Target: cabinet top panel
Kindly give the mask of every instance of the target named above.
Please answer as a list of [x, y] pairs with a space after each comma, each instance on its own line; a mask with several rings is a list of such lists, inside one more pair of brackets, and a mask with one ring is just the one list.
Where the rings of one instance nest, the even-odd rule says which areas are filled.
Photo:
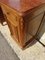
[[0, 0], [0, 2], [4, 3], [13, 8], [22, 13], [23, 13], [29, 10], [42, 4], [45, 3], [45, 0]]

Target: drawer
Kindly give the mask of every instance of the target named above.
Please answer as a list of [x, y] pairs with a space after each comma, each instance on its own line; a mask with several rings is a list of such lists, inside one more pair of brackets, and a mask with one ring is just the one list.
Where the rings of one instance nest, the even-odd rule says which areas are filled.
[[17, 17], [11, 14], [10, 15], [6, 15], [7, 18], [9, 22], [11, 22], [13, 25], [18, 26], [18, 22], [17, 19], [18, 21]]
[[10, 29], [11, 35], [15, 38], [18, 43], [19, 41], [19, 36], [18, 31], [18, 27], [15, 27], [14, 25], [7, 21], [9, 29]]
[[3, 4], [1, 5], [4, 15], [6, 15], [7, 19], [14, 25], [17, 26], [18, 24], [18, 16], [16, 12], [12, 9], [6, 5]]

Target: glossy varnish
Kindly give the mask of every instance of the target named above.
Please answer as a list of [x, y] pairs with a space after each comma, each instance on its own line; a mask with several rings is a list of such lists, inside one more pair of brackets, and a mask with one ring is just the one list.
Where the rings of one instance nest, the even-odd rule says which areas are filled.
[[20, 12], [24, 12], [28, 10], [38, 6], [43, 3], [45, 3], [45, 0], [0, 0], [0, 2], [2, 2], [15, 9]]
[[[32, 41], [33, 39], [34, 41], [34, 37], [38, 36], [36, 35], [38, 31], [43, 17], [45, 10], [45, 0], [0, 0], [0, 8], [1, 6], [0, 13], [2, 11], [1, 15], [2, 13], [3, 15], [3, 17], [0, 15], [2, 18], [5, 18], [4, 21], [6, 21], [10, 30], [11, 35], [14, 39], [17, 43], [18, 41], [18, 43], [22, 48]], [[1, 23], [3, 23], [3, 19], [2, 21], [1, 19]]]

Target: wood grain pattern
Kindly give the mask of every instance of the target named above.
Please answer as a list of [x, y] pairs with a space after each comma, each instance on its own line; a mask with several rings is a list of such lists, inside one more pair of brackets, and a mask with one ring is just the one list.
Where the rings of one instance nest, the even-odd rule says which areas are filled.
[[16, 9], [19, 13], [20, 12], [21, 13], [19, 14], [24, 13], [29, 10], [42, 4], [45, 3], [45, 0], [0, 0], [0, 2], [1, 2], [11, 7], [12, 8]]
[[[44, 0], [43, 1], [41, 0], [40, 2], [39, 0], [2, 0], [2, 1], [0, 1], [1, 3], [0, 3], [1, 4], [1, 8], [3, 12], [2, 13], [4, 14], [4, 17], [9, 27], [11, 33], [11, 36], [13, 36], [14, 40], [16, 39], [16, 42], [19, 43], [21, 47], [23, 47], [29, 43], [33, 40], [37, 32], [38, 29], [39, 27], [45, 10], [45, 3], [44, 3]], [[23, 15], [21, 15], [23, 13]], [[11, 9], [14, 8], [14, 9]], [[9, 2], [9, 1], [11, 1]], [[37, 7], [37, 6], [39, 6]], [[11, 7], [13, 7], [11, 8]], [[11, 3], [10, 3], [11, 2]], [[13, 3], [13, 4], [12, 4]], [[15, 4], [14, 3], [15, 3]], [[13, 4], [14, 4], [14, 5]], [[18, 5], [17, 5], [18, 4]], [[20, 5], [21, 4], [21, 5]], [[18, 7], [19, 6], [19, 7]], [[17, 7], [18, 7], [18, 8]], [[30, 41], [30, 42], [29, 41]]]

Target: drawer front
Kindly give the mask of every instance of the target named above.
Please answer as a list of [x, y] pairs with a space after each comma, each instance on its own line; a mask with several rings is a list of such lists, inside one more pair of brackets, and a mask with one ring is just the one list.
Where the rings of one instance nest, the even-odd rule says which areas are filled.
[[18, 26], [18, 24], [17, 17], [12, 15], [11, 13], [10, 15], [6, 15], [6, 16], [9, 22], [10, 21], [13, 25]]
[[4, 14], [5, 14], [7, 18], [13, 25], [17, 26], [18, 24], [18, 17], [17, 13], [12, 10], [11, 8], [6, 5], [2, 4], [1, 6]]
[[[14, 38], [16, 38], [16, 40], [20, 43], [20, 45], [23, 45], [24, 43], [23, 42], [24, 42], [23, 35], [25, 33], [23, 32], [23, 28], [22, 28], [23, 26], [21, 26], [22, 24], [21, 23], [22, 22], [22, 17], [20, 15], [18, 15], [18, 13], [16, 11], [3, 4], [1, 5], [5, 17], [6, 16], [8, 22], [8, 25], [12, 34], [13, 34]], [[23, 42], [22, 41], [23, 41]], [[23, 43], [23, 44], [22, 43]]]
[[9, 29], [10, 29], [11, 33], [11, 34], [15, 39], [18, 43], [19, 41], [19, 36], [18, 31], [18, 27], [16, 27], [9, 22], [7, 21]]

